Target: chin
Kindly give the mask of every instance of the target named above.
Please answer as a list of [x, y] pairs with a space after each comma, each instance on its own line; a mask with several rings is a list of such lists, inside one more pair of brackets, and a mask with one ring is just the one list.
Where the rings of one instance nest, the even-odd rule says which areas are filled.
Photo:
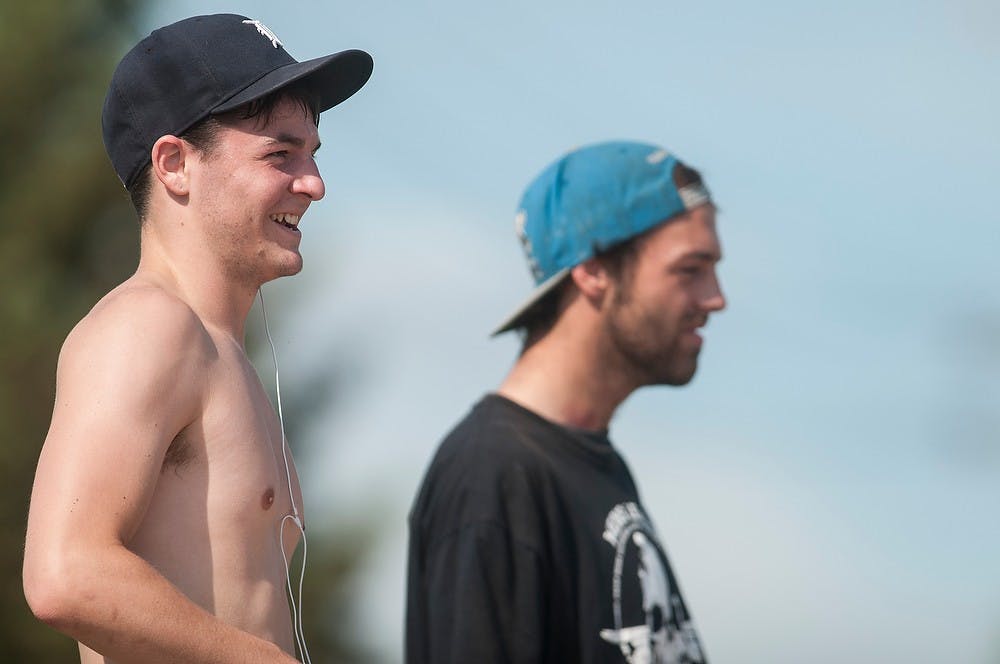
[[292, 276], [297, 274], [301, 272], [303, 268], [303, 263], [300, 259], [298, 262], [293, 265], [289, 266], [286, 270], [282, 271], [279, 276]]
[[673, 374], [660, 381], [660, 384], [672, 386], [684, 386], [691, 382], [695, 374], [695, 369], [688, 372]]
[[295, 265], [287, 265], [277, 266], [266, 272], [262, 272], [258, 280], [260, 284], [267, 283], [285, 277], [293, 276], [299, 273], [302, 268], [302, 263]]
[[693, 378], [697, 370], [697, 352], [693, 356], [684, 358], [680, 360], [675, 360], [663, 368], [657, 377], [656, 384], [675, 386], [682, 386], [688, 384]]
[[303, 267], [303, 260], [301, 254], [295, 253], [294, 255], [286, 257], [278, 264], [274, 266], [273, 273], [271, 279], [295, 275], [302, 271]]

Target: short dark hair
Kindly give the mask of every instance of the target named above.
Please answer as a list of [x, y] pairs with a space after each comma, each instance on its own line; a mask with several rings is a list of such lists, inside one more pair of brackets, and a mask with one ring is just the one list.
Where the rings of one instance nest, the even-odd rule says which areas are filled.
[[[267, 125], [279, 103], [289, 100], [299, 105], [303, 111], [311, 115], [314, 122], [318, 127], [320, 100], [318, 94], [306, 86], [292, 84], [224, 114], [207, 116], [179, 135], [183, 139], [203, 155], [210, 154], [217, 144], [219, 131], [226, 123], [238, 120], [255, 119], [261, 125]], [[130, 199], [141, 224], [148, 214], [148, 207], [152, 184], [151, 173], [151, 163], [147, 162], [128, 191]]]
[[541, 298], [529, 309], [522, 316], [518, 326], [522, 336], [522, 342], [521, 355], [525, 352], [547, 332], [552, 328], [562, 311], [564, 298], [569, 286], [570, 277], [568, 274], [560, 284], [553, 288]]
[[[552, 328], [561, 314], [571, 278], [567, 275], [563, 282], [544, 295], [525, 313], [519, 326], [522, 331], [522, 354]], [[595, 250], [595, 258], [601, 261], [612, 277], [621, 283], [627, 283], [631, 277], [636, 251], [637, 241], [640, 236], [636, 236], [605, 250]]]

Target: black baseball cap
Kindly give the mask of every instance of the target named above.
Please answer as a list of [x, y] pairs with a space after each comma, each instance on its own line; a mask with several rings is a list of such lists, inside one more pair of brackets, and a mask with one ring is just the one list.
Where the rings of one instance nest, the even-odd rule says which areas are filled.
[[360, 89], [370, 77], [374, 65], [371, 56], [362, 50], [348, 50], [299, 63], [287, 53], [278, 37], [260, 21], [233, 14], [216, 14], [188, 18], [156, 30], [140, 42], [125, 55], [114, 72], [104, 104], [102, 118], [103, 139], [114, 169], [127, 189], [149, 162], [152, 145], [163, 135], [180, 134], [210, 115], [224, 113], [276, 91], [294, 82], [305, 86], [317, 95], [320, 113], [340, 103]]

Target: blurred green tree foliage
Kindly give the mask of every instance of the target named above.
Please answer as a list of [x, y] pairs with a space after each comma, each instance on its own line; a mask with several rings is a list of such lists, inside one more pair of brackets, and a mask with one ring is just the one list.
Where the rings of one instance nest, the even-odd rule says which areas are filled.
[[105, 155], [100, 134], [100, 111], [111, 70], [134, 33], [132, 23], [141, 3], [127, 0], [112, 0], [66, 3], [55, 0], [39, 0], [29, 3], [5, 3], [0, 10], [0, 89], [5, 91], [0, 107], [2, 154], [0, 161], [0, 209], [3, 213], [0, 247], [0, 368], [0, 471], [5, 481], [0, 486], [0, 574], [4, 576], [0, 592], [0, 660], [7, 662], [73, 661], [76, 645], [35, 620], [24, 602], [20, 578], [25, 520], [36, 458], [52, 411], [56, 357], [65, 334], [105, 292], [131, 272], [137, 263], [138, 229], [129, 202]]
[[[0, 478], [0, 616], [0, 662], [42, 662], [75, 661], [77, 645], [34, 619], [24, 601], [20, 576], [25, 522], [37, 455], [47, 430], [53, 399], [56, 360], [63, 338], [96, 301], [135, 269], [138, 258], [138, 226], [126, 194], [110, 166], [100, 138], [100, 113], [107, 85], [117, 60], [145, 31], [141, 26], [143, 0], [102, 0], [6, 2], [0, 3], [0, 182], [0, 284]], [[370, 542], [371, 532], [360, 528], [347, 533], [311, 532], [305, 603], [308, 637], [313, 662], [366, 661], [365, 655], [349, 639], [350, 586], [344, 583]], [[299, 428], [309, 418], [309, 409], [300, 408]], [[291, 389], [288, 401], [296, 402], [297, 392]]]

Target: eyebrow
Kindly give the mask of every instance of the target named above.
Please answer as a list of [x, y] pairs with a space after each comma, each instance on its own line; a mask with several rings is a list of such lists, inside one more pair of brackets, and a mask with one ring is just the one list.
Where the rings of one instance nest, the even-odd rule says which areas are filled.
[[683, 256], [678, 257], [678, 262], [686, 260], [697, 260], [709, 262], [718, 262], [722, 260], [722, 256], [721, 255], [706, 251], [698, 251], [681, 255]]
[[[281, 144], [289, 144], [300, 149], [305, 147], [306, 144], [304, 139], [298, 135], [287, 133], [279, 133], [276, 137], [267, 139], [264, 145], [271, 146]], [[321, 142], [317, 141], [315, 148], [312, 151], [314, 155], [321, 147]]]

